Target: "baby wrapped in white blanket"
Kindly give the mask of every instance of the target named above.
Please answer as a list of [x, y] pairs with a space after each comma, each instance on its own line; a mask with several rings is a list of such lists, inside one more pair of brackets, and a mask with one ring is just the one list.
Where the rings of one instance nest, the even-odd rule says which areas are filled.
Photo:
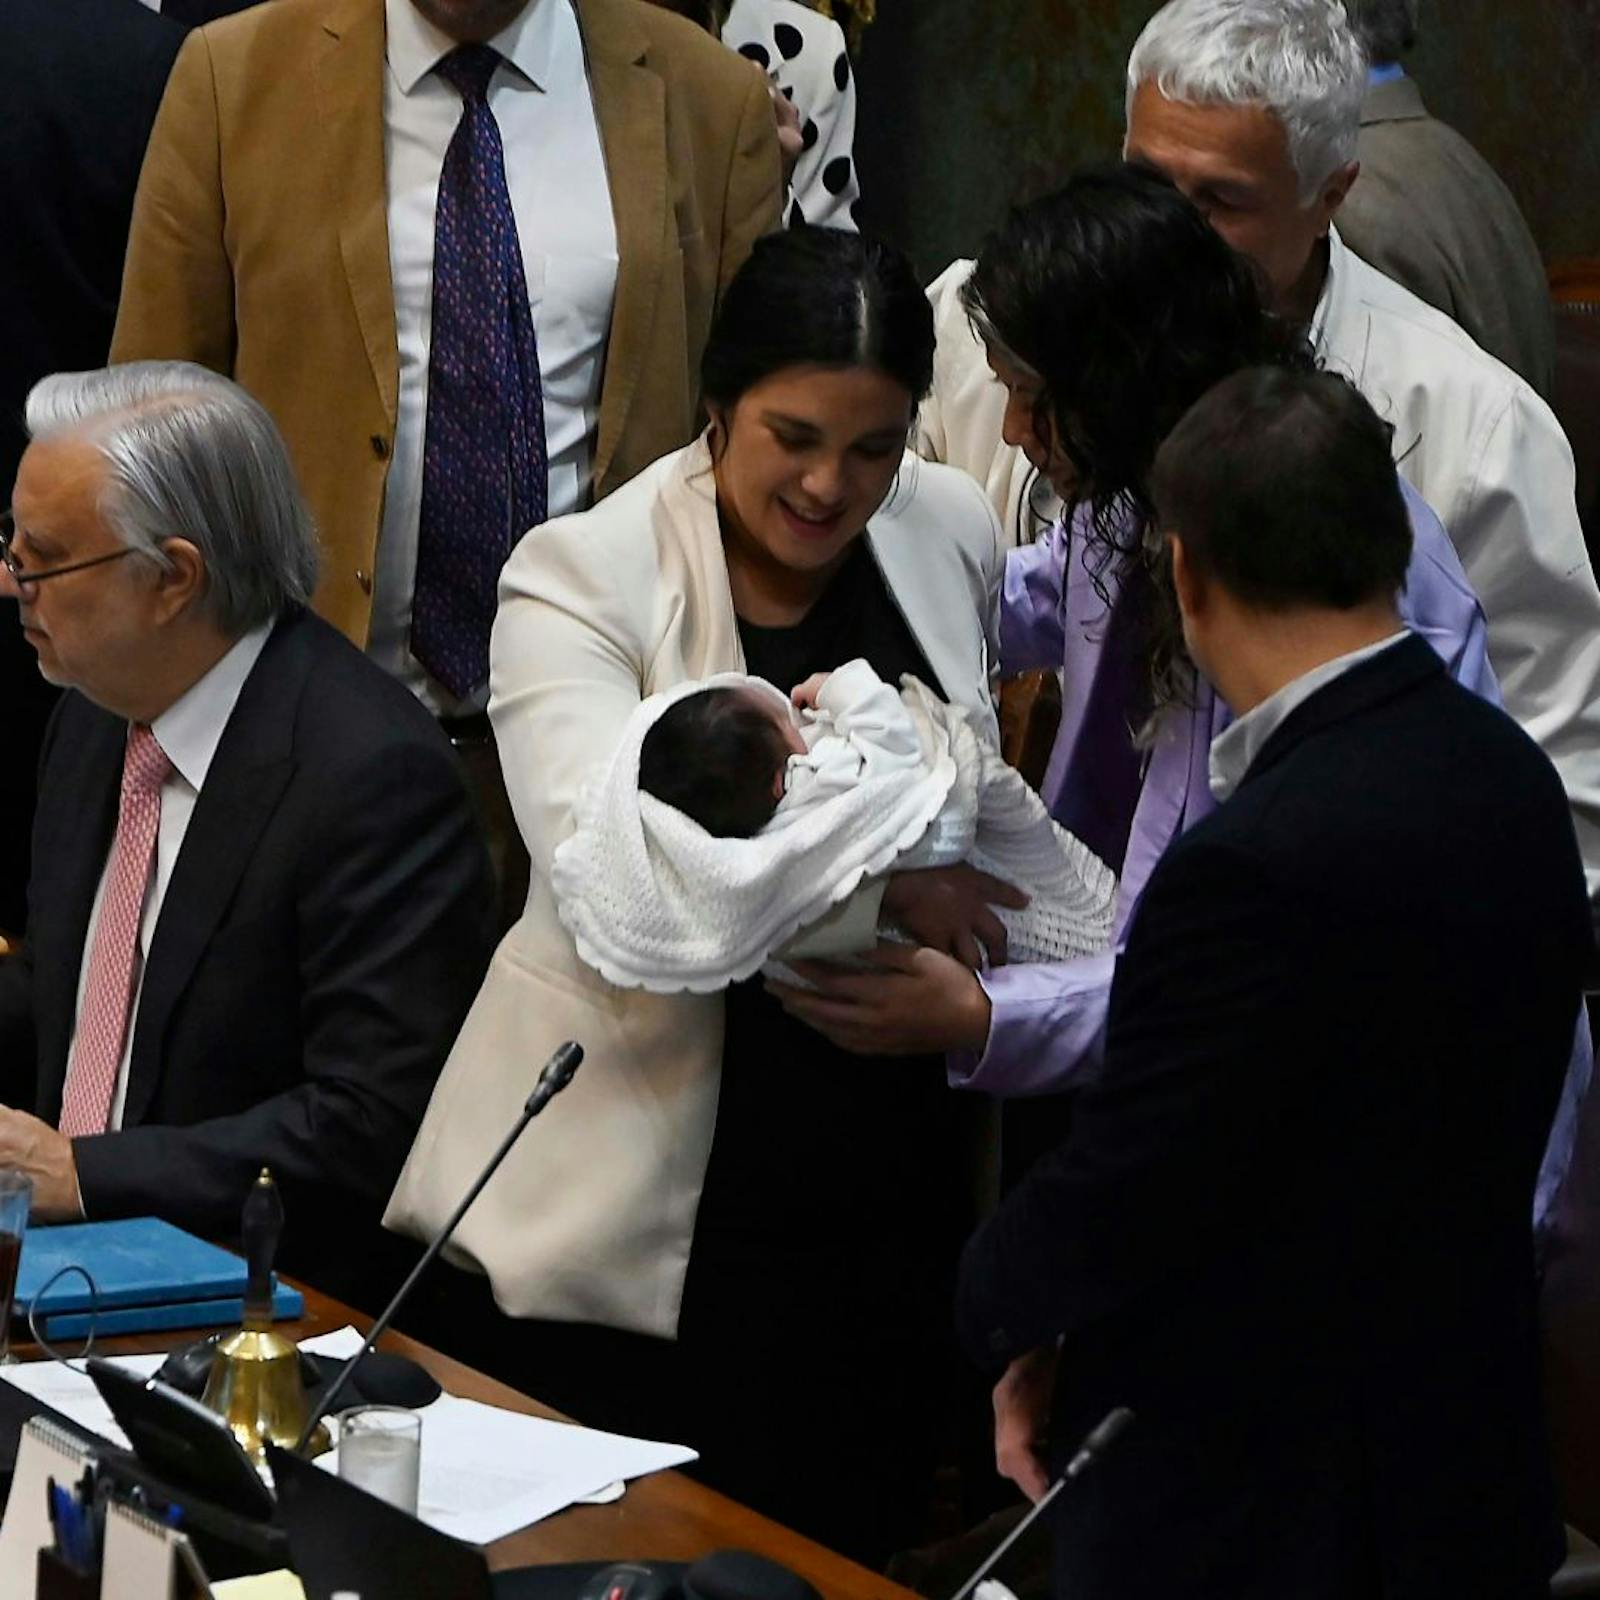
[[1101, 951], [1111, 942], [1115, 876], [1083, 843], [1052, 821], [1040, 800], [963, 710], [946, 704], [910, 675], [898, 694], [859, 659], [805, 687], [815, 707], [799, 711], [779, 689], [761, 679], [732, 673], [678, 686], [640, 703], [611, 759], [584, 782], [575, 806], [575, 830], [555, 851], [551, 878], [560, 914], [583, 960], [616, 985], [660, 992], [719, 990], [769, 965], [799, 933], [877, 874], [965, 862], [1021, 888], [1031, 898], [1026, 910], [994, 909], [1006, 926], [1010, 961], [1057, 961]]

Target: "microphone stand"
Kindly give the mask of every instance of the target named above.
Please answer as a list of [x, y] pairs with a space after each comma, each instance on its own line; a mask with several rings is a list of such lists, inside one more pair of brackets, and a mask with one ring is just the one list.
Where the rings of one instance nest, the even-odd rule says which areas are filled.
[[303, 1454], [310, 1436], [344, 1390], [357, 1364], [373, 1349], [422, 1275], [437, 1257], [465, 1215], [530, 1122], [552, 1098], [570, 1083], [583, 1057], [583, 1048], [573, 1040], [560, 1045], [549, 1059], [519, 1117], [476, 1180], [373, 1325], [357, 1352], [345, 1362], [312, 1411], [294, 1446], [295, 1454]]
[[1062, 1473], [1016, 1527], [951, 1599], [962, 1600], [985, 1578], [1054, 1500], [1069, 1481], [1081, 1475], [1134, 1420], [1134, 1413], [1124, 1406], [1112, 1410], [1089, 1435]]

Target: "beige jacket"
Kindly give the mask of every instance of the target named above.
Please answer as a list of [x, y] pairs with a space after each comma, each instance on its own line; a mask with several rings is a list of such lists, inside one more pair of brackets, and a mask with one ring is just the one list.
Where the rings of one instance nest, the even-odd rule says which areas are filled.
[[1059, 514], [1060, 506], [1049, 486], [1018, 450], [1004, 445], [1001, 438], [1007, 393], [988, 367], [986, 352], [961, 303], [959, 293], [974, 269], [972, 260], [956, 259], [926, 289], [934, 312], [936, 345], [933, 386], [919, 409], [916, 448], [922, 457], [961, 468], [982, 483], [1000, 521], [1007, 545], [1028, 544]]
[[1417, 85], [1408, 78], [1371, 87], [1362, 106], [1358, 151], [1361, 173], [1339, 211], [1339, 231], [1350, 250], [1453, 319], [1483, 348], [1519, 373], [1546, 400], [1554, 389], [1555, 337], [1551, 297], [1540, 251], [1509, 189], [1474, 147], [1454, 129], [1428, 115]]
[[[315, 607], [358, 644], [365, 645], [386, 475], [397, 415], [399, 368], [387, 232], [382, 95], [385, 54], [384, 0], [273, 0], [194, 32], [178, 57], [151, 137], [135, 203], [112, 359], [188, 358], [234, 377], [266, 405], [283, 433], [322, 536], [323, 560]], [[718, 296], [758, 237], [778, 223], [781, 178], [771, 105], [760, 72], [686, 21], [640, 0], [577, 0], [610, 186], [620, 258], [592, 472], [598, 498], [695, 433], [699, 360]]]
[[[555, 846], [571, 829], [571, 807], [580, 780], [606, 759], [640, 698], [692, 678], [745, 669], [718, 528], [709, 454], [702, 440], [660, 461], [590, 512], [554, 521], [524, 538], [504, 571], [493, 638], [490, 708], [512, 802], [534, 866], [527, 910], [502, 943], [437, 1087], [385, 1219], [389, 1226], [422, 1238], [437, 1230], [515, 1118], [544, 1060], [563, 1039], [579, 1040], [587, 1055], [574, 1083], [526, 1134], [456, 1234], [455, 1258], [489, 1273], [499, 1305], [512, 1315], [592, 1322], [664, 1336], [674, 1335], [698, 1201], [715, 1125], [724, 1016], [721, 996], [665, 996], [615, 989], [582, 964], [557, 915], [547, 878]], [[864, 535], [908, 624], [950, 699], [992, 720], [993, 623], [1002, 563], [998, 528], [983, 496], [965, 475], [906, 456], [895, 488]], [[840, 944], [875, 921], [879, 893], [864, 891], [845, 907]]]

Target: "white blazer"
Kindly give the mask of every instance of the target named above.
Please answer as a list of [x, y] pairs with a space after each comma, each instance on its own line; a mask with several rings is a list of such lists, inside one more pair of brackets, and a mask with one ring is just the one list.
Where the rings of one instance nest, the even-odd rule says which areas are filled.
[[[655, 464], [590, 511], [545, 524], [524, 537], [504, 570], [491, 649], [491, 713], [509, 794], [534, 867], [526, 911], [502, 943], [440, 1079], [389, 1207], [386, 1225], [422, 1238], [434, 1234], [514, 1120], [546, 1056], [568, 1037], [587, 1051], [575, 1081], [521, 1140], [456, 1234], [453, 1258], [487, 1272], [501, 1308], [513, 1315], [590, 1322], [669, 1337], [675, 1334], [694, 1222], [716, 1118], [723, 1030], [722, 996], [662, 996], [612, 987], [582, 963], [556, 912], [547, 877], [554, 849], [571, 829], [571, 806], [583, 776], [608, 758], [630, 713], [644, 696], [717, 672], [745, 670], [719, 531], [710, 458], [703, 439]], [[949, 698], [992, 721], [993, 630], [1003, 561], [997, 524], [983, 496], [965, 475], [906, 456], [892, 492], [864, 534], [890, 591]], [[846, 904], [836, 949], [875, 921], [882, 885]]]
[[[1330, 239], [1330, 269], [1311, 330], [1323, 366], [1348, 376], [1395, 430], [1393, 449], [1398, 469], [1440, 517], [1487, 615], [1489, 653], [1507, 709], [1542, 748], [1558, 770], [1571, 805], [1592, 902], [1600, 902], [1600, 600], [1577, 516], [1573, 454], [1551, 410], [1521, 378], [1479, 348], [1457, 324], [1351, 253], [1334, 232]], [[957, 298], [972, 263], [957, 260], [930, 287], [938, 337], [933, 394], [923, 407], [917, 448], [928, 457], [962, 467], [984, 485], [1011, 535], [1028, 470], [1025, 459], [1000, 439], [1005, 400]]]

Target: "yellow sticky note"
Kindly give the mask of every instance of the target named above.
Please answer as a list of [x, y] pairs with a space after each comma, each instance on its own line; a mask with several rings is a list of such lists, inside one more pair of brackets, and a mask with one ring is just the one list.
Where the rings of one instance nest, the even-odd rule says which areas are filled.
[[285, 1568], [274, 1572], [237, 1578], [213, 1583], [211, 1587], [215, 1600], [305, 1600], [305, 1593], [300, 1580], [294, 1573]]

